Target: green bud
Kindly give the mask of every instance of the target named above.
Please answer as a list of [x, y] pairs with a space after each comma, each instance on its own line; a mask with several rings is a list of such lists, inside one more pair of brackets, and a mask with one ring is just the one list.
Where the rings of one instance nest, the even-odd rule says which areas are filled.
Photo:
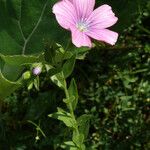
[[31, 75], [30, 71], [25, 71], [27, 72], [23, 73], [23, 75], [22, 75], [24, 80], [28, 80], [31, 76]]

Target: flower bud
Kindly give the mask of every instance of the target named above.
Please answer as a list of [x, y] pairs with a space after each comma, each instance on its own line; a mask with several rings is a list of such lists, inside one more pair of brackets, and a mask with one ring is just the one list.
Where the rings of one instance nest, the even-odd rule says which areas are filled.
[[27, 72], [23, 73], [23, 75], [22, 75], [24, 80], [28, 80], [31, 76], [31, 75], [30, 71], [25, 71]]
[[32, 73], [33, 71], [33, 74], [37, 76], [42, 72], [42, 68], [40, 66], [36, 66], [38, 67], [33, 68]]

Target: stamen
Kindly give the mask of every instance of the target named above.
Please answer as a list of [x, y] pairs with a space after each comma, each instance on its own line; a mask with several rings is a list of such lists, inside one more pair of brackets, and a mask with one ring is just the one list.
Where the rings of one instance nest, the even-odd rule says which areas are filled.
[[84, 20], [82, 18], [81, 21], [77, 23], [77, 28], [80, 30], [78, 31], [85, 32], [88, 30], [88, 26]]

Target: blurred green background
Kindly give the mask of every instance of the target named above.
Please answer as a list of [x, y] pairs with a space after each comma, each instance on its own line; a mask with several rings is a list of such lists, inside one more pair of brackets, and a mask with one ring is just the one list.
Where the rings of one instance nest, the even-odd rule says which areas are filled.
[[[119, 19], [118, 23], [112, 28], [120, 34], [119, 39], [115, 47], [104, 45], [97, 43], [95, 48], [89, 51], [84, 60], [79, 60], [76, 62], [75, 69], [72, 75], [76, 79], [79, 92], [79, 103], [75, 113], [78, 116], [84, 113], [93, 115], [90, 124], [90, 128], [88, 138], [85, 142], [88, 150], [146, 150], [150, 149], [150, 76], [150, 1], [138, 0], [134, 1], [128, 0], [97, 0], [97, 6], [106, 3], [111, 5]], [[0, 150], [59, 150], [63, 149], [63, 142], [67, 139], [71, 138], [71, 132], [64, 125], [64, 124], [54, 119], [46, 117], [49, 114], [55, 112], [58, 106], [65, 107], [62, 101], [64, 94], [60, 89], [50, 82], [48, 75], [43, 71], [40, 75], [40, 91], [37, 91], [34, 87], [32, 90], [28, 91], [26, 86], [22, 87], [4, 100], [0, 105]], [[44, 133], [44, 137], [37, 129], [35, 125], [39, 126]]]

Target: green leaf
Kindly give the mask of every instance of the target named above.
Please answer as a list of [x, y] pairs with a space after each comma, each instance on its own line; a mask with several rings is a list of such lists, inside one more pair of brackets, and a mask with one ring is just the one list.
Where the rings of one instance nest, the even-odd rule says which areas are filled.
[[12, 81], [12, 82], [16, 82], [16, 79], [17, 81], [20, 77], [22, 72], [23, 72], [23, 68], [20, 66], [15, 66], [10, 64], [6, 64], [6, 62], [3, 67], [3, 69], [1, 69], [1, 72], [6, 79]]
[[72, 79], [70, 85], [68, 89], [69, 95], [71, 98], [73, 95], [74, 99], [72, 101], [72, 106], [75, 111], [78, 101], [78, 92], [76, 83], [74, 79]]
[[[20, 0], [6, 1], [0, 0], [0, 17], [1, 21], [0, 26], [1, 31], [0, 34], [0, 53], [7, 55], [14, 55], [31, 54], [35, 54], [39, 52], [43, 51], [43, 43], [48, 42], [46, 41], [61, 43], [65, 46], [68, 44], [68, 39], [70, 39], [70, 35], [61, 28], [57, 22], [53, 13], [52, 12], [52, 6], [55, 4], [56, 0], [50, 0], [52, 1], [46, 0], [36, 0], [36, 4], [34, 0], [28, 0], [24, 1]], [[60, 36], [64, 36], [61, 39]], [[60, 34], [55, 34], [58, 33]]]
[[77, 119], [77, 121], [79, 128], [79, 132], [83, 134], [85, 139], [86, 139], [89, 131], [89, 124], [91, 117], [91, 115], [87, 115], [85, 114], [81, 116]]
[[34, 84], [33, 81], [31, 81], [29, 82], [27, 88], [28, 86], [28, 90], [31, 90], [32, 89]]
[[65, 86], [65, 81], [64, 76], [62, 72], [58, 73], [50, 77], [53, 83], [54, 83], [59, 87], [64, 89], [66, 85]]
[[46, 65], [47, 73], [48, 77], [49, 75], [50, 77], [55, 75], [61, 72], [62, 68], [61, 70], [61, 67], [55, 68], [51, 66]]
[[73, 70], [75, 64], [76, 56], [75, 55], [70, 58], [71, 59], [66, 60], [66, 61], [63, 66], [62, 71], [63, 69], [63, 73], [65, 78], [69, 77]]
[[0, 100], [2, 100], [7, 96], [11, 94], [12, 92], [13, 91], [20, 87], [21, 85], [22, 84], [18, 81], [16, 82], [12, 82], [10, 81], [5, 79], [1, 72], [0, 73]]
[[33, 82], [34, 85], [37, 91], [39, 91], [39, 77], [36, 77]]
[[49, 46], [49, 42], [47, 45], [46, 43], [45, 50], [45, 54], [44, 52], [45, 58], [45, 60], [52, 65], [53, 64], [55, 64], [55, 61], [56, 51], [59, 47], [58, 48], [56, 44], [50, 44]]
[[72, 96], [67, 99], [67, 98], [63, 99], [63, 101], [67, 104], [69, 104], [71, 101], [71, 104], [74, 100], [75, 98], [76, 97]]
[[63, 122], [66, 126], [71, 128], [75, 128], [75, 121], [72, 119], [71, 114], [67, 112], [60, 108], [58, 108], [58, 112], [57, 112], [49, 115], [47, 116], [55, 118]]
[[84, 135], [82, 133], [78, 133], [75, 129], [73, 132], [73, 138], [72, 139], [73, 141], [77, 146], [78, 147], [80, 148], [83, 144], [84, 140]]
[[64, 142], [64, 143], [61, 147], [65, 149], [72, 150], [78, 150], [78, 149], [74, 143], [72, 142], [74, 141], [66, 141], [68, 142]]
[[0, 54], [0, 56], [5, 63], [10, 65], [17, 66], [22, 66], [26, 64], [32, 64], [32, 63], [44, 61], [44, 59], [43, 54], [35, 55], [9, 55], [11, 56], [7, 55]]
[[57, 43], [50, 45], [46, 45], [45, 50], [45, 60], [49, 63], [54, 66], [63, 61], [64, 60], [68, 59], [72, 57], [73, 53], [69, 51], [65, 51], [63, 47], [59, 44], [55, 44]]

